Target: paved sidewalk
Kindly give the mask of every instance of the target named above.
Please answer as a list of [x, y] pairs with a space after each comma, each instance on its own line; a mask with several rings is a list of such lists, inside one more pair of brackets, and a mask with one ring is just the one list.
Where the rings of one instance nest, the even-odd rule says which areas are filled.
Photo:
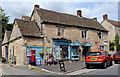
[[[83, 62], [77, 61], [79, 62], [71, 62], [73, 63], [69, 62], [65, 62], [65, 66], [66, 72], [64, 73], [69, 73], [77, 70], [81, 70], [81, 69], [85, 68], [85, 63]], [[44, 66], [46, 65], [39, 66], [35, 66], [38, 68], [42, 68], [52, 72], [56, 72], [63, 73], [60, 71], [60, 67], [58, 63], [57, 65], [50, 65]]]

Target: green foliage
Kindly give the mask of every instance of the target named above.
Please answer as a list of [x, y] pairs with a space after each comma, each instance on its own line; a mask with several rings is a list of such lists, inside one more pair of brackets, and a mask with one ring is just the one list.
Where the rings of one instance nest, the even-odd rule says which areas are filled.
[[8, 23], [9, 19], [9, 16], [5, 16], [7, 15], [3, 12], [6, 10], [3, 10], [0, 6], [0, 18], [2, 18], [2, 24], [4, 24]]
[[[1, 19], [0, 19], [2, 22], [1, 24], [2, 24], [2, 26], [0, 26], [0, 30], [1, 32], [0, 32], [0, 36], [2, 36], [2, 40], [5, 32], [5, 30], [10, 31], [11, 31], [13, 26], [12, 24], [8, 24], [8, 21], [9, 21], [9, 16], [6, 15], [4, 12], [5, 10], [2, 9], [0, 6], [0, 17]], [[1, 30], [1, 29], [3, 29]], [[2, 27], [2, 28], [1, 28]]]
[[120, 47], [119, 40], [120, 39], [118, 35], [119, 34], [116, 34], [115, 39], [116, 50], [119, 51], [120, 51]]
[[115, 43], [113, 42], [109, 42], [109, 50], [114, 51], [115, 49], [114, 50]]
[[7, 62], [5, 58], [3, 56], [2, 58], [2, 63], [3, 63]]

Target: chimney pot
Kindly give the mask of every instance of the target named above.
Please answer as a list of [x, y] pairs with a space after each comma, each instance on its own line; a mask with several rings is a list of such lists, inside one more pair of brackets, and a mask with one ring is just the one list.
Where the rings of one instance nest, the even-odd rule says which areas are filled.
[[34, 5], [34, 9], [35, 11], [38, 7], [39, 9], [39, 5]]
[[81, 10], [77, 10], [77, 16], [82, 17], [82, 11]]
[[97, 18], [96, 17], [92, 19], [96, 20], [94, 21], [97, 21]]
[[106, 14], [104, 15], [103, 16], [103, 20], [107, 20], [108, 19], [108, 15]]

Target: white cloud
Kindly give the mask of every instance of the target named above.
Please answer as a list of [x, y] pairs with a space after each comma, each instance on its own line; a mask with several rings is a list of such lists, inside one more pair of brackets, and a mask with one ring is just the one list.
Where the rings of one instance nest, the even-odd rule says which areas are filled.
[[[76, 15], [76, 11], [79, 9], [82, 10], [82, 13], [84, 17], [91, 18], [97, 17], [100, 22], [102, 19], [102, 15], [106, 13], [108, 14], [110, 18], [115, 19], [117, 19], [117, 13], [118, 15], [117, 8], [118, 7], [117, 3], [112, 3], [114, 2], [108, 3], [107, 2], [101, 3], [94, 3], [94, 7], [91, 8], [91, 4], [89, 3], [85, 4], [87, 5], [81, 6], [82, 2], [80, 2], [80, 5], [75, 6], [77, 5], [75, 4], [79, 2], [72, 2], [73, 3], [65, 2], [60, 3], [58, 2], [5, 2], [1, 4], [3, 5], [1, 6], [5, 9], [5, 13], [11, 17], [10, 23], [11, 21], [12, 23], [15, 18], [20, 18], [24, 15], [30, 16], [32, 12], [33, 8], [35, 4], [39, 4], [40, 6], [40, 7], [51, 10], [59, 12], [71, 14]], [[88, 6], [90, 7], [85, 7]]]
[[[63, 1], [59, 0], [2, 0], [2, 2], [73, 2], [73, 0], [61, 0]], [[120, 0], [74, 0], [74, 2], [118, 2]]]

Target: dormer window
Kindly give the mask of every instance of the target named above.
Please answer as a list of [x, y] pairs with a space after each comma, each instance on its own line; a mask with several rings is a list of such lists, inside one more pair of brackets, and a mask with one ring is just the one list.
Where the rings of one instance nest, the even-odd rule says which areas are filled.
[[87, 30], [83, 30], [81, 31], [82, 37], [83, 38], [87, 38]]
[[104, 39], [104, 33], [102, 32], [98, 32], [98, 35], [99, 39]]

